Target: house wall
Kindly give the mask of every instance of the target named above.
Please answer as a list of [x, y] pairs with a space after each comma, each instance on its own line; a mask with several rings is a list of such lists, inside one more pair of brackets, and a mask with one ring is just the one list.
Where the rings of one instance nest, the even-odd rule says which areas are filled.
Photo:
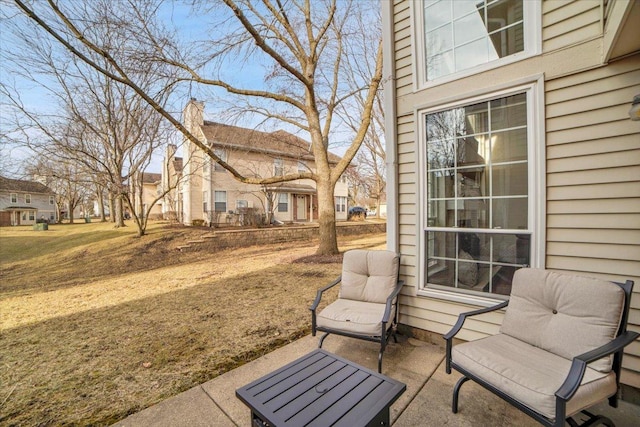
[[[391, 136], [396, 140], [397, 160], [397, 229], [391, 238], [402, 255], [401, 273], [406, 282], [401, 299], [401, 323], [440, 334], [449, 331], [459, 313], [471, 309], [470, 305], [418, 295], [418, 222], [417, 125], [415, 121], [416, 108], [426, 103], [474, 94], [487, 85], [505, 85], [526, 77], [544, 76], [544, 124], [546, 131], [540, 143], [545, 144], [546, 166], [546, 239], [544, 246], [546, 268], [620, 281], [627, 279], [635, 280], [637, 285], [631, 302], [630, 329], [640, 330], [640, 237], [640, 124], [630, 121], [627, 114], [632, 99], [640, 86], [640, 53], [603, 66], [602, 10], [600, 1], [544, 1], [542, 7], [542, 54], [478, 74], [418, 91], [413, 69], [412, 9], [409, 1], [397, 0], [385, 6], [393, 37], [395, 107], [395, 129]], [[468, 321], [460, 337], [468, 340], [498, 333], [501, 315], [494, 313], [479, 320]], [[622, 383], [640, 387], [640, 343], [636, 342], [627, 347], [623, 365]]]
[[[15, 208], [19, 207], [25, 209], [9, 210], [10, 216], [6, 215], [9, 219], [9, 223], [1, 225], [18, 225], [15, 215], [20, 214], [19, 225], [28, 225], [35, 224], [37, 219], [45, 218], [49, 221], [55, 221], [56, 217], [56, 211], [55, 204], [49, 204], [50, 194], [36, 193], [30, 193], [19, 191], [0, 191], [0, 192], [0, 211], [10, 208]], [[17, 203], [12, 203], [10, 197], [12, 193], [17, 193]], [[25, 203], [25, 194], [31, 194], [31, 203]], [[29, 219], [29, 211], [34, 212], [34, 219]]]

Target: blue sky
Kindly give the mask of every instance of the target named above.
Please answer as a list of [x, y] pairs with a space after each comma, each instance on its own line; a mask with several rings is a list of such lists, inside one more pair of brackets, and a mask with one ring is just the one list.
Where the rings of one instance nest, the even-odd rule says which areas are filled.
[[[206, 15], [192, 12], [191, 8], [182, 1], [164, 2], [160, 15], [170, 26], [176, 28], [182, 38], [196, 42], [218, 34], [224, 28], [211, 28]], [[169, 110], [177, 117], [187, 101], [192, 96], [205, 101], [205, 118], [218, 121], [226, 121], [224, 116], [225, 108], [218, 103], [215, 98], [224, 98], [225, 93], [222, 89], [193, 85], [189, 88], [183, 87], [180, 94], [176, 96]], [[32, 82], [25, 81], [11, 72], [7, 67], [0, 63], [0, 78], [4, 83], [15, 82], [22, 100], [27, 106], [30, 111], [45, 113], [59, 107], [52, 102], [49, 94]], [[228, 66], [231, 71], [225, 78], [231, 78], [234, 85], [241, 87], [259, 89], [263, 88], [263, 82], [265, 71], [265, 65], [255, 60], [251, 60], [241, 63], [236, 61]], [[0, 49], [20, 48], [20, 41], [11, 39], [11, 35], [0, 29]], [[233, 124], [248, 127], [256, 127], [262, 120], [262, 116], [249, 118], [242, 122]], [[0, 108], [0, 130], [6, 129], [7, 119], [5, 110]], [[160, 172], [161, 152], [156, 157], [150, 171]], [[18, 149], [7, 153], [18, 160], [22, 155]], [[294, 133], [299, 130], [285, 124], [279, 127]], [[298, 133], [302, 138], [309, 139], [307, 134]], [[0, 8], [12, 7], [0, 2]], [[6, 147], [1, 147], [3, 155], [7, 155]], [[334, 152], [340, 155], [342, 150], [335, 148]], [[275, 130], [274, 126], [262, 130]], [[176, 135], [177, 141], [181, 140], [181, 135]]]

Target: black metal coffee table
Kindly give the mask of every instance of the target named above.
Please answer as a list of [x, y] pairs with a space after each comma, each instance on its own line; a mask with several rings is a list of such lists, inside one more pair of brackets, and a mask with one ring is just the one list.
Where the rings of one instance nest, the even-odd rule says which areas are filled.
[[305, 356], [237, 390], [235, 395], [251, 408], [251, 426], [271, 426], [275, 427], [294, 426], [318, 426], [322, 427], [335, 426], [355, 427], [360, 426], [390, 426], [389, 408], [406, 389], [406, 385], [321, 349], [317, 349]]

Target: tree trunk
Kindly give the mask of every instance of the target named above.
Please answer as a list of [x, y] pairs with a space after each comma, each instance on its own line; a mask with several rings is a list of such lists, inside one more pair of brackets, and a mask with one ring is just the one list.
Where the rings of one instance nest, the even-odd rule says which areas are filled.
[[72, 224], [74, 223], [74, 214], [73, 209], [74, 211], [74, 205], [72, 201], [70, 199], [68, 202], [68, 207], [69, 223]]
[[98, 206], [99, 211], [100, 209], [100, 214], [101, 222], [106, 222], [105, 210], [104, 201], [103, 197], [102, 190], [98, 190], [96, 194], [97, 198]]
[[337, 236], [336, 227], [334, 201], [334, 193], [335, 183], [328, 182], [331, 180], [318, 180], [317, 185], [319, 218], [319, 246], [316, 255], [329, 255], [338, 254]]
[[115, 201], [112, 193], [110, 192], [109, 191], [108, 197], [108, 201], [110, 213], [109, 215], [110, 219], [111, 222], [115, 223], [116, 221], [116, 210]]
[[124, 218], [124, 212], [123, 201], [121, 196], [120, 196], [116, 198], [115, 203], [116, 201], [115, 217], [116, 227], [125, 227]]

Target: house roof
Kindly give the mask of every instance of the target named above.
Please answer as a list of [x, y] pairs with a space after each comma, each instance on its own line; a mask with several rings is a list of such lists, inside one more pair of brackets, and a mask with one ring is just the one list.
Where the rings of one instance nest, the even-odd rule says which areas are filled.
[[[202, 130], [208, 142], [213, 146], [243, 150], [249, 152], [258, 152], [272, 155], [298, 159], [311, 160], [315, 160], [311, 151], [311, 144], [303, 139], [283, 130], [279, 130], [271, 133], [208, 121], [204, 121]], [[333, 153], [329, 153], [329, 161], [336, 164], [341, 158]]]
[[143, 183], [149, 183], [154, 184], [160, 182], [163, 176], [159, 173], [149, 173], [145, 172], [142, 177]]
[[53, 194], [54, 192], [49, 188], [45, 185], [39, 182], [33, 181], [13, 179], [7, 178], [0, 175], [0, 190], [19, 192], [30, 193], [40, 193]]

